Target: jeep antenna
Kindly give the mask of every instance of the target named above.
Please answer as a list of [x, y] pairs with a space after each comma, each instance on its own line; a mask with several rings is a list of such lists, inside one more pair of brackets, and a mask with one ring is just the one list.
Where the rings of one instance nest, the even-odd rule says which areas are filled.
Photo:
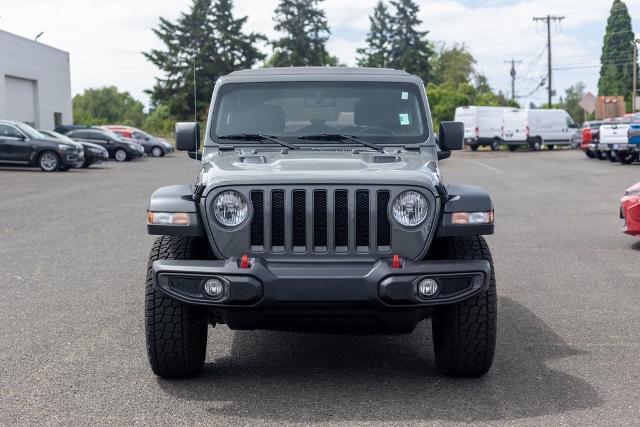
[[194, 122], [197, 122], [197, 93], [196, 72], [196, 58], [194, 54], [193, 63], [193, 80], [194, 100]]

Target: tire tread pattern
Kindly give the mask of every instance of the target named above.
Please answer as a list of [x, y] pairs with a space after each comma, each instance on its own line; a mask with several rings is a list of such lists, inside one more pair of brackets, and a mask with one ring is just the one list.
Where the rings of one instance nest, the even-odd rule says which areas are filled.
[[206, 313], [196, 307], [184, 304], [155, 289], [153, 282], [153, 274], [152, 265], [155, 260], [193, 259], [197, 242], [193, 237], [161, 236], [155, 241], [150, 254], [146, 279], [145, 310], [145, 323], [147, 350], [149, 362], [154, 373], [159, 376], [166, 378], [186, 378], [195, 376], [200, 373], [205, 360], [208, 328]]
[[452, 255], [455, 259], [475, 260], [488, 260], [491, 264], [491, 275], [488, 289], [480, 294], [461, 303], [444, 308], [434, 315], [432, 324], [436, 362], [439, 370], [446, 375], [460, 377], [478, 377], [484, 375], [490, 368], [493, 360], [496, 342], [497, 322], [497, 301], [495, 277], [491, 254], [487, 244], [482, 236], [464, 236], [449, 239], [449, 244]]

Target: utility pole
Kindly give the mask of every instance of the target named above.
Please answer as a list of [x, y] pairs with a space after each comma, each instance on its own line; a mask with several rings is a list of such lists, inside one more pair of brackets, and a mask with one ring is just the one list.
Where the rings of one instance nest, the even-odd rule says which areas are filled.
[[633, 78], [632, 101], [632, 113], [635, 113], [637, 110], [636, 100], [637, 92], [637, 74], [638, 52], [638, 44], [640, 44], [640, 39], [635, 39], [633, 43], [633, 61], [632, 65], [633, 69]]
[[515, 65], [518, 64], [522, 63], [522, 61], [516, 61], [516, 60], [512, 58], [511, 61], [503, 61], [506, 63], [511, 63], [511, 69], [510, 73], [512, 80], [512, 95], [511, 97], [512, 101], [515, 101], [516, 95], [515, 89], [516, 73]]
[[547, 44], [548, 55], [548, 108], [552, 108], [552, 99], [553, 95], [552, 82], [552, 60], [551, 37], [551, 21], [557, 21], [559, 22], [566, 18], [563, 16], [556, 16], [548, 15], [544, 17], [534, 17], [533, 20], [536, 21], [542, 21], [546, 23], [547, 27], [547, 33], [548, 45]]

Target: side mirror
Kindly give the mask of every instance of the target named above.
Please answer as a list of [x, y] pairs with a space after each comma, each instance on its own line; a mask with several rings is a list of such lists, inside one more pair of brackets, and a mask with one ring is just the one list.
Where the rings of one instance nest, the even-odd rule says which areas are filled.
[[177, 150], [195, 152], [199, 151], [200, 147], [200, 125], [196, 122], [178, 122], [175, 127], [176, 135], [176, 146]]
[[446, 121], [440, 123], [439, 137], [438, 139], [440, 148], [444, 151], [462, 150], [464, 145], [464, 124], [461, 122]]

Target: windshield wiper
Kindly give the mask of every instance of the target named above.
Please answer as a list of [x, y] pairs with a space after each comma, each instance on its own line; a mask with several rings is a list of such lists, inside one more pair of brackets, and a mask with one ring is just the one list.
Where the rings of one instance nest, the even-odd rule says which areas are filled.
[[218, 136], [217, 139], [223, 139], [245, 141], [256, 141], [261, 142], [265, 140], [271, 141], [290, 149], [298, 149], [299, 147], [295, 145], [285, 142], [273, 136], [259, 133], [255, 134], [244, 133], [242, 134], [234, 134]]
[[359, 144], [373, 149], [384, 153], [383, 147], [373, 143], [361, 140], [356, 137], [351, 135], [335, 134], [315, 134], [313, 135], [304, 135], [299, 137], [298, 139], [308, 140], [325, 141], [333, 141], [342, 142], [347, 140], [355, 142]]

